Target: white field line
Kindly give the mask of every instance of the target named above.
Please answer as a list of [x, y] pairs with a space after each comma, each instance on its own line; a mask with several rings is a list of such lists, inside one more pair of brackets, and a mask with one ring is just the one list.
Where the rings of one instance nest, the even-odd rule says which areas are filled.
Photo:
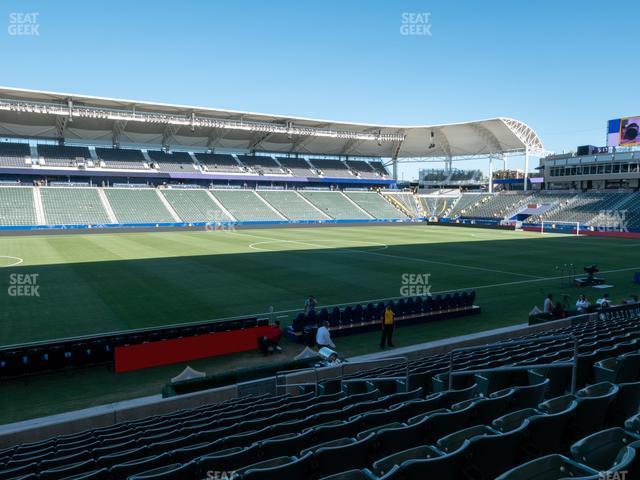
[[[357, 250], [352, 248], [339, 247], [335, 250], [344, 250], [358, 253], [412, 261], [431, 264], [435, 264], [454, 267], [502, 274], [529, 278], [534, 279], [540, 279], [543, 277], [531, 275], [481, 267], [471, 266], [439, 261], [397, 255], [372, 251]], [[277, 241], [284, 243], [294, 243], [319, 248], [327, 248], [327, 245], [322, 245], [301, 241], [289, 240], [285, 240], [269, 237], [254, 235], [236, 231], [232, 233], [238, 235], [242, 235], [270, 241], [275, 243]], [[367, 243], [363, 241], [362, 243]]]
[[0, 265], [0, 268], [8, 268], [16, 266], [21, 264], [25, 261], [22, 258], [13, 256], [4, 256], [0, 255], [0, 260], [3, 259], [7, 259], [14, 260], [14, 262], [8, 265]]
[[[569, 274], [549, 277], [540, 277], [533, 279], [523, 280], [508, 282], [465, 287], [434, 292], [429, 292], [433, 295], [448, 293], [461, 290], [472, 290], [487, 289], [505, 286], [525, 284], [561, 279], [562, 278], [570, 278]], [[380, 302], [399, 298], [397, 297], [389, 297], [385, 298], [372, 299], [325, 305], [321, 305], [317, 308], [328, 308], [350, 304], [363, 304]], [[288, 314], [302, 311], [300, 307], [292, 309], [275, 311], [269, 312], [255, 313], [251, 316], [262, 317], [272, 316], [275, 317], [284, 318], [283, 314]], [[640, 266], [602, 271], [598, 273], [602, 274], [616, 273], [629, 271], [640, 270]], [[167, 328], [204, 323], [204, 320], [167, 325], [162, 325], [162, 328]], [[218, 318], [214, 320], [223, 321], [247, 317], [247, 314], [242, 316]], [[103, 333], [100, 335], [107, 335], [126, 332], [128, 330], [120, 330]], [[38, 341], [28, 343], [23, 345], [37, 344], [42, 342]], [[142, 330], [151, 330], [159, 327], [151, 327]], [[68, 337], [71, 338], [82, 338], [80, 337]], [[19, 257], [10, 257], [14, 259]]]
[[[282, 243], [291, 243], [298, 244], [299, 242], [291, 240], [269, 240], [267, 241], [263, 241], [251, 243], [249, 246], [249, 248], [254, 250], [273, 253], [280, 251], [266, 248], [260, 248], [259, 245], [264, 245]], [[390, 247], [386, 244], [375, 242], [366, 242], [371, 246], [376, 248], [368, 251], [376, 251], [385, 250]], [[360, 243], [364, 243], [356, 240], [333, 239], [335, 240], [321, 240], [324, 241], [330, 242], [332, 241], [339, 242]], [[333, 249], [337, 250], [344, 249], [344, 247], [338, 247]], [[323, 247], [325, 248], [333, 248], [328, 245]]]
[[[463, 290], [472, 290], [487, 289], [499, 287], [526, 284], [547, 281], [558, 280], [562, 278], [571, 278], [570, 275], [559, 276], [543, 277], [539, 277], [532, 279], [482, 285], [477, 286], [459, 287], [452, 289], [433, 292], [429, 292], [433, 295], [443, 294]], [[391, 297], [363, 300], [337, 304], [323, 305], [317, 308], [326, 308], [345, 305], [348, 304], [359, 304], [374, 303], [398, 298], [397, 296], [395, 297]], [[602, 271], [598, 274], [618, 273], [628, 271], [640, 270], [640, 266], [632, 267]], [[282, 310], [271, 312], [265, 312], [265, 315], [270, 314], [276, 315], [295, 312], [300, 312], [302, 308], [294, 308], [296, 309]]]

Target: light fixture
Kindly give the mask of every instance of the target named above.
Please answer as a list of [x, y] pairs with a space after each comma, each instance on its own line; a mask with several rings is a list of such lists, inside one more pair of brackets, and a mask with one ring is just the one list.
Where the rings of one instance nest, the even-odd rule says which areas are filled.
[[382, 143], [404, 141], [405, 135], [396, 133], [366, 132], [353, 130], [294, 125], [290, 120], [283, 124], [275, 123], [240, 120], [234, 120], [197, 116], [192, 112], [187, 115], [176, 115], [156, 112], [142, 113], [134, 109], [130, 110], [112, 109], [82, 106], [78, 106], [70, 102], [66, 105], [54, 103], [38, 102], [27, 102], [8, 99], [0, 99], [0, 111], [9, 111], [21, 113], [35, 113], [44, 115], [65, 116], [71, 118], [93, 118], [117, 121], [136, 122], [153, 124], [187, 126], [193, 131], [200, 128], [208, 129], [213, 128], [265, 133], [283, 134], [289, 137], [294, 136], [305, 136], [335, 138], [349, 140], [376, 141], [380, 146]]

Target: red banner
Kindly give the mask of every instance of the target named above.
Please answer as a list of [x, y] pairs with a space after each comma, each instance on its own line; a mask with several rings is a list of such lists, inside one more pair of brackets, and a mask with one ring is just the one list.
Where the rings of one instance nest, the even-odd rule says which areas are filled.
[[258, 349], [257, 339], [268, 331], [268, 326], [255, 327], [168, 340], [116, 347], [115, 352], [115, 373], [120, 373], [152, 367], [177, 363], [198, 359], [219, 356], [239, 352]]

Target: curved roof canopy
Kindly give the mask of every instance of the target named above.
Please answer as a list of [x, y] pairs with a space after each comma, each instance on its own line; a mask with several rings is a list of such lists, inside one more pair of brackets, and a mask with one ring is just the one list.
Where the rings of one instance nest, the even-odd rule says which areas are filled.
[[451, 157], [528, 152], [535, 155], [545, 152], [542, 142], [533, 130], [522, 122], [507, 118], [499, 118], [443, 125], [401, 126], [352, 123], [196, 107], [105, 98], [0, 87], [0, 135], [50, 138], [78, 142], [97, 142], [103, 144], [127, 144], [163, 146], [178, 148], [226, 149], [325, 155], [341, 155], [401, 158], [424, 157]]

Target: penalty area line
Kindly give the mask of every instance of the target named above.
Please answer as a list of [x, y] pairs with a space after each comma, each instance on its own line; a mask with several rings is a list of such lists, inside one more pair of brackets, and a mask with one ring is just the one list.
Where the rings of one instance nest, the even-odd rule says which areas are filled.
[[[425, 259], [378, 252], [376, 251], [367, 251], [344, 247], [338, 247], [335, 249], [345, 250], [351, 252], [370, 255], [379, 256], [397, 259], [413, 261], [423, 263], [441, 265], [459, 268], [482, 271], [506, 275], [517, 276], [533, 279], [544, 279], [544, 277], [520, 273], [467, 265]], [[280, 242], [295, 243], [303, 245], [310, 246], [317, 248], [327, 248], [327, 245], [320, 245], [302, 241], [290, 240], [286, 240], [269, 237], [250, 234], [235, 231], [229, 233], [235, 235], [241, 235], [256, 238], [273, 242], [280, 241]], [[255, 251], [260, 249], [253, 248]], [[255, 243], [251, 245], [257, 245]]]

